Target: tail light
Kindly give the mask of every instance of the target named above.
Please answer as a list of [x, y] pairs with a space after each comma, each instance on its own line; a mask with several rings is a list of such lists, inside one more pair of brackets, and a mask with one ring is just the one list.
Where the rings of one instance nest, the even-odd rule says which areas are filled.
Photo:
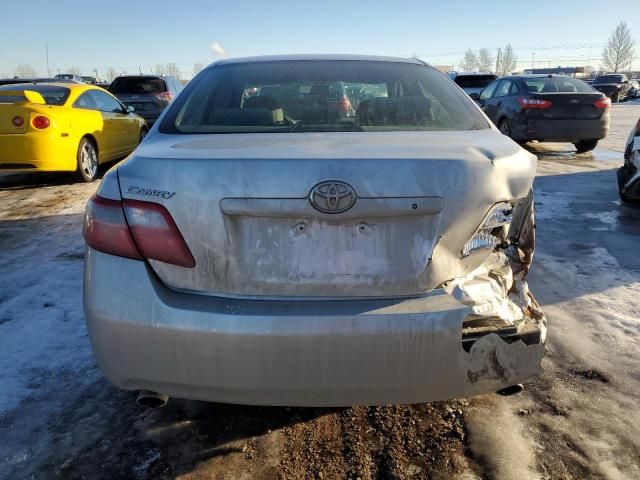
[[85, 215], [84, 234], [87, 244], [97, 250], [114, 255], [137, 259], [145, 258], [185, 267], [195, 267], [195, 261], [178, 228], [167, 210], [161, 205], [149, 202], [125, 199], [121, 202], [102, 198], [96, 195], [89, 201]]
[[156, 98], [163, 101], [170, 102], [173, 100], [173, 96], [170, 92], [166, 91], [165, 92], [161, 92], [155, 95]]
[[464, 246], [461, 253], [463, 257], [482, 250], [494, 249], [503, 242], [507, 236], [507, 231], [512, 221], [512, 212], [513, 208], [510, 202], [502, 202], [493, 206], [476, 232]]
[[518, 98], [517, 100], [520, 105], [523, 109], [546, 109], [550, 108], [553, 104], [551, 101], [538, 99], [526, 98]]
[[596, 108], [602, 109], [609, 108], [611, 105], [611, 99], [608, 97], [603, 97], [595, 102], [594, 104]]
[[12, 124], [16, 127], [20, 127], [24, 125], [24, 118], [21, 116], [14, 116], [12, 120]]
[[39, 129], [45, 129], [50, 126], [50, 121], [46, 116], [38, 115], [32, 119], [32, 124], [34, 128]]

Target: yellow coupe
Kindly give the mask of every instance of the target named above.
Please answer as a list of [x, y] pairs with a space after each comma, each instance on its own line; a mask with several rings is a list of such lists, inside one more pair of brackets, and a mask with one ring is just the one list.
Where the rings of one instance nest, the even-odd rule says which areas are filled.
[[133, 113], [108, 92], [100, 88], [85, 84], [63, 83], [48, 83], [44, 84], [21, 84], [0, 86], [0, 172], [14, 171], [75, 171], [84, 181], [91, 182], [96, 178], [99, 164], [124, 157], [134, 150], [147, 133], [148, 129], [144, 119]]

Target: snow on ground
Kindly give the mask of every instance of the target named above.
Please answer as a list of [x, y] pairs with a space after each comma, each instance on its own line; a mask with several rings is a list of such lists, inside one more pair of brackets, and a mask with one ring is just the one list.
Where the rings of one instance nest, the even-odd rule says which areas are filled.
[[421, 477], [472, 479], [598, 478], [617, 479], [640, 478], [640, 417], [637, 413], [640, 381], [640, 209], [621, 204], [617, 197], [615, 170], [621, 163], [621, 141], [640, 115], [640, 106], [626, 104], [613, 106], [614, 132], [593, 155], [575, 155], [567, 144], [533, 145], [540, 162], [535, 188], [538, 225], [538, 246], [530, 279], [530, 288], [546, 312], [549, 321], [548, 348], [544, 374], [527, 385], [524, 393], [516, 397], [480, 396], [468, 401], [416, 406], [343, 409], [261, 409], [172, 400], [164, 411], [145, 411], [133, 404], [134, 395], [111, 388], [96, 368], [86, 334], [81, 306], [83, 245], [81, 231], [83, 205], [98, 185], [75, 184], [59, 176], [15, 177], [0, 176], [0, 454], [0, 478], [209, 478], [217, 474], [232, 478], [300, 478], [300, 473], [324, 472], [324, 478], [355, 477], [367, 472], [400, 472], [399, 478]]

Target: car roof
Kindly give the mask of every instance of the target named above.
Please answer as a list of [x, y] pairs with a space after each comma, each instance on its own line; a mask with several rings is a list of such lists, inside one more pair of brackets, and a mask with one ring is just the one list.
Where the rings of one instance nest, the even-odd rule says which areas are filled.
[[457, 74], [456, 72], [456, 77], [461, 76], [485, 76], [492, 75], [497, 77], [498, 76], [491, 72], [458, 72]]
[[293, 61], [366, 61], [413, 64], [420, 65], [424, 65], [427, 63], [415, 58], [409, 58], [386, 56], [358, 55], [340, 54], [295, 54], [292, 55], [255, 56], [223, 59], [213, 63], [211, 66], [222, 65], [251, 63]]

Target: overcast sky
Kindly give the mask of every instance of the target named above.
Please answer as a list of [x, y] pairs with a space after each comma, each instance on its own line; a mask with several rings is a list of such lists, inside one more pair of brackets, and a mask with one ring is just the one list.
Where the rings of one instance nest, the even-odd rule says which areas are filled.
[[[467, 48], [487, 47], [493, 50], [509, 42], [514, 47], [521, 67], [531, 67], [534, 52], [536, 66], [599, 65], [602, 49], [610, 33], [621, 20], [626, 21], [635, 37], [640, 39], [640, 3], [636, 1], [593, 2], [585, 0], [565, 0], [525, 2], [401, 1], [300, 1], [240, 1], [166, 0], [144, 1], [13, 0], [4, 2], [0, 10], [0, 76], [13, 76], [17, 64], [30, 64], [39, 75], [47, 75], [45, 45], [48, 41], [51, 74], [74, 67], [89, 75], [97, 68], [101, 78], [108, 67], [131, 73], [150, 72], [156, 64], [175, 62], [186, 77], [191, 77], [194, 62], [207, 64], [222, 56], [240, 56], [285, 53], [352, 53], [409, 56], [415, 54], [433, 64], [458, 65]], [[640, 69], [640, 57], [633, 65]]]

